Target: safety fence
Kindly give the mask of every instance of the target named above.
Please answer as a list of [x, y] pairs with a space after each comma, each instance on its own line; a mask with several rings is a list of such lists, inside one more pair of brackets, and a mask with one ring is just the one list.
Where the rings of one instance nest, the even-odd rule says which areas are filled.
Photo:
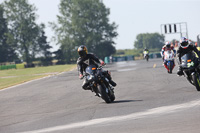
[[13, 69], [21, 69], [25, 68], [24, 64], [11, 64], [7, 65], [0, 65], [0, 70], [4, 70]]
[[16, 69], [16, 65], [15, 64], [13, 65], [2, 65], [0, 66], [0, 70], [5, 70], [12, 69]]

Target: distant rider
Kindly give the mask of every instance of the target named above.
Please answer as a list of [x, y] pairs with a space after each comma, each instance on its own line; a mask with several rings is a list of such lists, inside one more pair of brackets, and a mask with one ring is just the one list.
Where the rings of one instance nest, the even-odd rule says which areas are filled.
[[[182, 37], [180, 41], [180, 45], [177, 51], [177, 55], [179, 63], [180, 64], [181, 62], [181, 57], [185, 54], [192, 51], [197, 52], [195, 53], [199, 56], [197, 57], [200, 57], [200, 53], [197, 49], [196, 46], [192, 45], [190, 45], [187, 38], [186, 37]], [[177, 73], [179, 76], [183, 75], [183, 71], [181, 67], [179, 64], [179, 68], [177, 72]]]
[[143, 55], [149, 54], [149, 51], [146, 47], [143, 51]]
[[[103, 60], [97, 58], [95, 55], [90, 53], [90, 54], [88, 53], [87, 48], [86, 46], [82, 45], [78, 48], [78, 51], [79, 57], [77, 61], [77, 66], [79, 74], [79, 78], [82, 79], [83, 77], [83, 73], [84, 73], [87, 66], [92, 65], [96, 65], [98, 68], [98, 64], [105, 65], [104, 61], [101, 61]], [[104, 75], [108, 78], [110, 84], [115, 87], [116, 85], [116, 84], [111, 78], [111, 76], [108, 71], [103, 71]], [[83, 89], [87, 90], [91, 89], [88, 86], [88, 82], [86, 78], [85, 79], [82, 86]]]

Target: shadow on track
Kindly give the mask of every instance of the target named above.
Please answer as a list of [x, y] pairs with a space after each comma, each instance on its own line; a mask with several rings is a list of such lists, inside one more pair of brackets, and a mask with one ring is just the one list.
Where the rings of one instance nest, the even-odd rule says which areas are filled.
[[119, 103], [132, 102], [140, 102], [144, 100], [120, 100], [118, 101], [114, 101], [111, 103]]

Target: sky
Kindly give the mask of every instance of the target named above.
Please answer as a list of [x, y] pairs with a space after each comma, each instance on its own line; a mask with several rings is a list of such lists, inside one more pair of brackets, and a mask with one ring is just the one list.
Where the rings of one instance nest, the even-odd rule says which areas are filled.
[[[153, 33], [157, 32], [157, 33], [161, 34], [161, 25], [167, 24], [182, 23], [182, 31], [186, 30], [186, 24], [187, 26], [188, 36], [190, 40], [197, 41], [197, 37], [200, 33], [200, 0], [102, 0], [106, 7], [110, 8], [109, 23], [115, 22], [118, 26], [117, 32], [119, 33], [118, 37], [114, 40], [116, 44], [115, 45], [116, 49], [133, 49], [134, 42], [136, 41], [136, 35], [143, 33]], [[60, 0], [29, 0], [30, 3], [35, 5], [37, 9], [37, 13], [38, 17], [37, 22], [38, 24], [43, 23], [46, 25], [46, 35], [48, 36], [48, 40], [55, 50], [59, 47], [55, 45], [55, 42], [52, 42], [51, 39], [54, 34], [52, 30], [49, 26], [48, 22], [57, 22], [57, 17], [55, 16], [60, 14], [58, 8]], [[165, 40], [170, 41], [173, 39], [180, 40], [180, 32], [175, 34], [165, 34]], [[164, 33], [164, 29], [162, 25], [163, 34]], [[0, 4], [3, 0], [0, 0]]]

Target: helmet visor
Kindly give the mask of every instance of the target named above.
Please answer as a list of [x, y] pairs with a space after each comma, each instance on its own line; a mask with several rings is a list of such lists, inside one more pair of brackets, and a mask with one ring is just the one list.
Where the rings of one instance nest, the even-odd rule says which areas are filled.
[[170, 44], [167, 44], [166, 47], [169, 48], [170, 48]]
[[184, 47], [188, 45], [188, 42], [183, 42], [182, 41], [181, 46], [185, 46]]
[[86, 52], [84, 51], [79, 51], [79, 54], [81, 57], [86, 55]]

